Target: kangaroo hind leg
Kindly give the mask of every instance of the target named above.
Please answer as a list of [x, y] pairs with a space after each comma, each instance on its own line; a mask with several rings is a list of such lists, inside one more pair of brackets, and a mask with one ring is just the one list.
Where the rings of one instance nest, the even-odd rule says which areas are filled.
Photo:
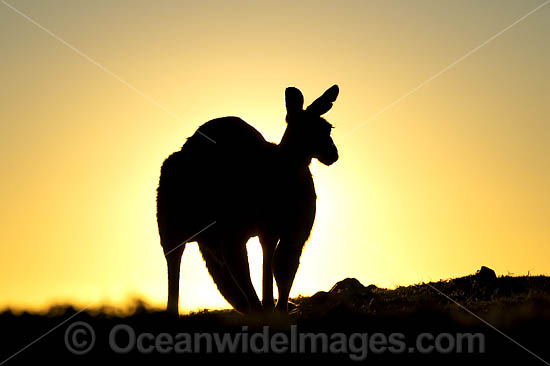
[[264, 309], [269, 310], [274, 308], [273, 287], [273, 257], [276, 246], [278, 241], [278, 237], [270, 235], [261, 235], [259, 239], [262, 247], [263, 255], [263, 267], [262, 290], [262, 302]]
[[284, 313], [288, 312], [288, 299], [293, 282], [300, 263], [300, 257], [305, 240], [302, 240], [294, 238], [281, 238], [281, 239], [275, 250], [273, 261], [273, 272], [277, 285], [279, 291], [279, 295], [276, 308]]
[[178, 315], [179, 297], [179, 286], [180, 272], [181, 258], [186, 244], [182, 244], [179, 246], [175, 247], [170, 250], [164, 250], [165, 257], [167, 262], [168, 282], [168, 292], [167, 311], [175, 315]]

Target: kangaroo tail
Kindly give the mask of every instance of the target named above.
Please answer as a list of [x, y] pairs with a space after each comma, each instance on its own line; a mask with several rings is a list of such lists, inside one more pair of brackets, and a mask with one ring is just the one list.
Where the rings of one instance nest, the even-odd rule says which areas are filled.
[[203, 246], [199, 244], [199, 247], [209, 273], [223, 297], [239, 312], [244, 313], [249, 310], [249, 304], [247, 298], [234, 280], [229, 270], [225, 264], [217, 258], [215, 254]]

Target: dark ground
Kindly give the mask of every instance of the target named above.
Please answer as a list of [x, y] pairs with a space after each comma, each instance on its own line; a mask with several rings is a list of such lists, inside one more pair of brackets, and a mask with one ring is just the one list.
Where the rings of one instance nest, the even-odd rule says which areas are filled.
[[[130, 314], [118, 315], [107, 309], [79, 312], [71, 306], [58, 305], [41, 314], [2, 312], [0, 316], [0, 365], [27, 364], [34, 361], [56, 364], [182, 364], [223, 359], [256, 363], [275, 359], [305, 362], [327, 361], [351, 362], [353, 358], [360, 358], [359, 363], [378, 364], [499, 364], [543, 365], [550, 361], [550, 276], [497, 277], [485, 267], [474, 275], [443, 281], [421, 284], [389, 290], [370, 286], [365, 287], [353, 278], [340, 281], [330, 291], [292, 300], [296, 306], [289, 316], [278, 315], [245, 317], [231, 311], [204, 311], [175, 318], [138, 302]], [[114, 326], [126, 324], [135, 331], [137, 343], [140, 334], [147, 332], [153, 335], [142, 340], [151, 353], [144, 354], [135, 347], [129, 353], [121, 354], [114, 352], [108, 340]], [[85, 355], [74, 355], [67, 349], [65, 337], [70, 326], [79, 321], [89, 323], [95, 334], [95, 344]], [[237, 352], [217, 353], [215, 343], [209, 354], [206, 343], [213, 333], [243, 333]], [[481, 333], [472, 340], [474, 352], [469, 354], [467, 340], [458, 341], [457, 333]], [[74, 332], [67, 339], [76, 341], [75, 348], [90, 341], [89, 334]], [[129, 343], [128, 333], [122, 330], [114, 340], [122, 348]], [[320, 334], [313, 341], [309, 334], [303, 341], [293, 332], [301, 334], [311, 333]], [[279, 343], [267, 353], [256, 353], [270, 346], [270, 342]], [[421, 333], [430, 333], [433, 337], [423, 336], [420, 346], [416, 343]], [[49, 331], [49, 333], [19, 353], [14, 354]], [[201, 353], [180, 353], [194, 349], [198, 344]], [[289, 341], [284, 349], [284, 335], [273, 336], [274, 333], [284, 333]], [[193, 338], [199, 333], [209, 333], [197, 341]], [[440, 350], [423, 351], [438, 344]], [[312, 353], [312, 344], [318, 349]], [[279, 355], [273, 351], [284, 350]]]

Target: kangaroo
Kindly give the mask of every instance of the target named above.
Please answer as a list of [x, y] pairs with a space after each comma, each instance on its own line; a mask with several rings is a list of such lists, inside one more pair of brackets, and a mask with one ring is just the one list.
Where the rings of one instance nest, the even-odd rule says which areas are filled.
[[[338, 151], [331, 137], [332, 125], [320, 116], [330, 110], [339, 93], [338, 85], [334, 85], [304, 110], [304, 95], [296, 88], [290, 87], [285, 90], [287, 128], [279, 144], [267, 142], [256, 129], [238, 117], [218, 118], [205, 123], [187, 140], [180, 150], [170, 155], [162, 164], [157, 195], [157, 219], [161, 243], [167, 263], [168, 277], [168, 294], [167, 311], [178, 315], [180, 264], [186, 242], [196, 241], [209, 272], [223, 297], [239, 312], [246, 313], [276, 308], [282, 312], [288, 312], [288, 297], [297, 271], [302, 250], [312, 228], [316, 211], [316, 194], [309, 166], [313, 158], [328, 166], [337, 161]], [[246, 249], [247, 240], [258, 235], [263, 251], [263, 293], [261, 303], [252, 284]], [[278, 300], [276, 306], [273, 297], [273, 277], [278, 287]]]

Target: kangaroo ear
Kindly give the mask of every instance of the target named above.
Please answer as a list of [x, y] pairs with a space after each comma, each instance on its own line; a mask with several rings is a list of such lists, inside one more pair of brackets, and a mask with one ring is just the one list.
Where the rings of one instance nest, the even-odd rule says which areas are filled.
[[294, 114], [303, 110], [303, 106], [304, 100], [303, 96], [300, 90], [294, 87], [288, 87], [285, 91], [285, 95], [287, 114], [290, 115]]
[[323, 95], [314, 101], [307, 109], [307, 110], [320, 116], [327, 112], [332, 108], [332, 104], [336, 99], [339, 93], [339, 89], [337, 85], [334, 85], [326, 91], [325, 91]]

